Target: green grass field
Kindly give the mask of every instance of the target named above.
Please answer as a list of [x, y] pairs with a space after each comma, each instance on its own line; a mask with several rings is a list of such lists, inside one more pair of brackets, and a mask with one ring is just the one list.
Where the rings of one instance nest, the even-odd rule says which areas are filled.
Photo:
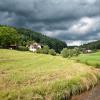
[[65, 59], [59, 56], [55, 56], [39, 54], [35, 54], [30, 52], [24, 52], [12, 50], [0, 49], [0, 100], [60, 100], [65, 98], [63, 97], [68, 97], [71, 95], [75, 95], [86, 90], [88, 90], [92, 87], [97, 84], [100, 79], [100, 72], [99, 70], [87, 65], [78, 63], [76, 61], [72, 60]]
[[77, 61], [82, 62], [80, 63], [84, 63], [88, 65], [95, 66], [95, 67], [100, 68], [100, 52], [95, 52], [97, 53], [94, 53], [90, 54], [92, 53], [88, 54], [83, 54], [79, 56]]

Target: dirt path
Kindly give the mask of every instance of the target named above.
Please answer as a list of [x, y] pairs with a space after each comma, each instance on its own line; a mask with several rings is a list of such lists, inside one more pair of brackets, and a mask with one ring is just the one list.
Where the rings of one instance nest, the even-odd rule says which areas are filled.
[[91, 90], [87, 92], [83, 93], [80, 95], [72, 97], [72, 99], [70, 100], [100, 100], [100, 84]]

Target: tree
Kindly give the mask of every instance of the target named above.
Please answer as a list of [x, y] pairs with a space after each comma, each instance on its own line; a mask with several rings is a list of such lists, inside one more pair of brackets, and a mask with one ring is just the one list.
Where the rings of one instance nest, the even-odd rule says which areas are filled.
[[[29, 29], [21, 28], [16, 28], [8, 26], [1, 25], [0, 28], [1, 29], [5, 27], [6, 27], [6, 31], [8, 27], [8, 31], [9, 29], [9, 28], [14, 30], [20, 35], [20, 39], [19, 44], [21, 46], [26, 46], [29, 41], [34, 41], [43, 45], [48, 45], [50, 49], [54, 49], [57, 53], [60, 53], [62, 49], [67, 47], [67, 46], [66, 42], [59, 40], [55, 38], [52, 38], [37, 32], [35, 32]], [[12, 43], [6, 42], [10, 44]], [[7, 38], [6, 40], [8, 41]], [[15, 37], [17, 37], [16, 35]], [[1, 38], [0, 40], [1, 42]]]
[[0, 27], [0, 44], [1, 46], [6, 48], [10, 46], [11, 45], [17, 45], [20, 38], [19, 35], [15, 29], [10, 27], [5, 26], [1, 26], [3, 27]]
[[54, 49], [50, 49], [49, 52], [50, 55], [56, 56], [56, 53]]
[[53, 38], [47, 36], [37, 32], [35, 32], [29, 29], [20, 28], [19, 30], [18, 28], [16, 29], [21, 36], [21, 40], [22, 40], [21, 44], [23, 45], [27, 44], [27, 41], [33, 41], [34, 39], [34, 41], [43, 45], [48, 45], [50, 49], [54, 49], [56, 52], [60, 53], [62, 49], [67, 47], [67, 44], [63, 41]]
[[78, 56], [80, 53], [79, 47], [78, 49], [77, 47], [73, 49], [69, 49], [65, 48], [61, 51], [61, 55], [65, 58], [69, 57]]
[[61, 52], [62, 57], [66, 58], [69, 57], [69, 52], [67, 48], [64, 48]]
[[69, 49], [68, 51], [69, 57], [71, 57], [75, 54], [74, 53], [73, 49]]
[[80, 49], [76, 47], [73, 49], [73, 51], [75, 56], [78, 56], [80, 53]]
[[96, 51], [94, 50], [100, 49], [100, 40], [96, 40], [98, 41], [94, 41], [86, 44], [81, 45], [80, 48], [90, 49]]

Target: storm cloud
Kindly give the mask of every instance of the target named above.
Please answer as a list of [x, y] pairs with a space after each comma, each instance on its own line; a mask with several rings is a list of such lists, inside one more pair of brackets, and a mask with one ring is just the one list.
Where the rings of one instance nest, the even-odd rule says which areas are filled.
[[96, 40], [100, 39], [100, 0], [0, 0], [0, 24], [5, 24], [13, 26], [29, 28], [35, 31], [40, 32], [49, 36], [57, 38], [65, 41], [69, 43], [70, 43], [69, 41], [76, 41], [76, 44], [72, 42], [70, 42], [75, 45], [78, 45], [83, 42], [87, 41]]

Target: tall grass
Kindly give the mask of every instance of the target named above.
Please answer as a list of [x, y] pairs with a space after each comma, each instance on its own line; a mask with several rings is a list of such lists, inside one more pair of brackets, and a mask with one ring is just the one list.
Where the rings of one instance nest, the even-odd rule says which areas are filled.
[[100, 68], [100, 52], [97, 52], [97, 53], [83, 54], [78, 57], [77, 61], [82, 63], [86, 63], [85, 64], [93, 66], [97, 68]]
[[53, 56], [40, 54], [36, 54], [28, 52], [23, 52], [11, 50], [7, 50], [1, 49], [0, 52], [0, 100], [60, 100], [71, 99], [69, 98], [73, 95], [80, 94], [80, 93], [93, 87], [99, 82], [100, 78], [100, 71], [94, 68], [83, 64], [77, 63], [75, 61], [71, 60], [65, 59], [59, 56]]

